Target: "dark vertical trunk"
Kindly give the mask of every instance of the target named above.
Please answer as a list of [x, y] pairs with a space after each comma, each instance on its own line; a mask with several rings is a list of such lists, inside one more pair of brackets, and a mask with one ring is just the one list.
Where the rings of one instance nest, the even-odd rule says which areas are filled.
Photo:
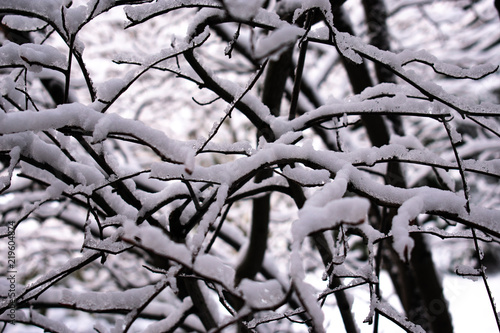
[[[236, 281], [237, 285], [243, 278], [252, 278], [260, 271], [267, 247], [268, 227], [269, 223], [270, 205], [270, 195], [266, 194], [263, 196], [253, 199], [252, 220], [249, 238], [249, 244], [245, 256], [236, 270]], [[292, 50], [287, 50], [282, 54], [278, 60], [269, 62], [264, 83], [262, 98], [263, 102], [270, 110], [273, 115], [278, 116], [280, 112], [281, 102], [283, 95], [287, 78], [288, 78], [292, 62], [291, 58], [292, 54]], [[255, 178], [255, 182], [260, 182], [272, 176], [272, 170], [266, 169], [258, 172]]]
[[[453, 332], [451, 319], [445, 301], [440, 281], [436, 273], [430, 251], [421, 235], [414, 235], [415, 246], [412, 253], [411, 268], [400, 260], [391, 248], [385, 251], [386, 265], [390, 265], [389, 272], [403, 306], [410, 320], [417, 322], [426, 329], [435, 332]], [[363, 0], [370, 39], [371, 44], [383, 50], [389, 50], [390, 46], [386, 21], [387, 16], [383, 0]], [[361, 117], [369, 138], [374, 146], [381, 146], [389, 143], [389, 130], [381, 115], [366, 115]], [[373, 84], [366, 66], [355, 64], [347, 59], [342, 59], [343, 63], [351, 83], [354, 93], [359, 93]], [[388, 164], [386, 182], [391, 185], [402, 187], [406, 187], [400, 164], [395, 161]], [[338, 8], [334, 10], [335, 27], [341, 31], [353, 34], [353, 30], [342, 9]], [[396, 79], [392, 72], [382, 66], [375, 64], [376, 75], [379, 82], [395, 83]], [[396, 213], [396, 209], [391, 209], [381, 223], [382, 232], [388, 232], [392, 218]], [[396, 116], [391, 118], [395, 132], [400, 135], [405, 135], [400, 118]], [[436, 311], [437, 303], [440, 311]], [[379, 246], [387, 245], [382, 242]]]

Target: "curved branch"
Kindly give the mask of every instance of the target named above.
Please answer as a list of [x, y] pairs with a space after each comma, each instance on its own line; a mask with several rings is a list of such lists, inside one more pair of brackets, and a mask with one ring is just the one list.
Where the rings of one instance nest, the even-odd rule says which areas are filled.
[[[247, 94], [244, 98], [235, 103], [235, 107], [243, 113], [254, 125], [262, 134], [268, 142], [274, 141], [275, 137], [274, 133], [270, 125], [265, 119], [270, 115], [269, 109], [259, 102], [249, 98]], [[237, 92], [234, 86], [225, 85], [219, 80], [205, 69], [195, 57], [193, 50], [189, 50], [184, 53], [185, 60], [187, 60], [193, 69], [200, 77], [203, 81], [205, 86], [227, 102], [232, 104], [237, 98]], [[255, 105], [250, 106], [250, 102], [259, 105], [257, 109]]]

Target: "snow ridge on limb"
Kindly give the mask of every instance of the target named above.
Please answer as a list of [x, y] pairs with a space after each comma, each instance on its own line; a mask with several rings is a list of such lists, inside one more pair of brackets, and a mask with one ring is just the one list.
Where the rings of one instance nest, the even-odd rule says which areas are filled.
[[[490, 64], [467, 68], [447, 64], [426, 51], [383, 52], [350, 35], [334, 29], [353, 12], [340, 1], [311, 0], [303, 1], [178, 0], [0, 1], [0, 10], [7, 15], [0, 28], [20, 31], [17, 35], [32, 43], [19, 46], [5, 43], [0, 49], [3, 56], [0, 84], [0, 160], [1, 166], [0, 237], [11, 240], [14, 229], [25, 257], [38, 269], [19, 276], [23, 281], [35, 276], [33, 285], [17, 284], [19, 307], [32, 307], [31, 323], [53, 331], [66, 331], [35, 311], [60, 306], [60, 312], [107, 312], [116, 323], [95, 323], [95, 330], [126, 332], [139, 317], [160, 321], [147, 330], [221, 331], [233, 324], [248, 330], [265, 324], [268, 331], [283, 327], [293, 329], [290, 316], [299, 316], [312, 331], [328, 331], [327, 298], [335, 297], [347, 332], [357, 331], [350, 294], [369, 286], [372, 311], [384, 315], [407, 331], [418, 332], [422, 329], [390, 307], [375, 289], [384, 287], [377, 275], [384, 242], [393, 238], [393, 261], [408, 260], [413, 245], [412, 270], [426, 283], [427, 271], [415, 261], [424, 257], [418, 246], [423, 233], [476, 241], [498, 242], [500, 216], [495, 187], [474, 181], [484, 175], [500, 178], [497, 148], [499, 107], [469, 99], [452, 82], [458, 82], [464, 90], [497, 69]], [[237, 258], [245, 251], [247, 221], [263, 220], [257, 207], [248, 220], [247, 202], [270, 198], [261, 210], [269, 216], [269, 243], [261, 248], [266, 262], [236, 284]], [[370, 148], [370, 124], [358, 119], [380, 119], [384, 116], [403, 116], [406, 136], [384, 138]], [[381, 65], [401, 78], [369, 88], [367, 84], [353, 84], [354, 96], [341, 77], [362, 62], [375, 62], [358, 81], [371, 82]], [[92, 32], [82, 28], [100, 13], [124, 3], [129, 30], [121, 31], [121, 11], [110, 11]], [[95, 45], [110, 40], [131, 45], [106, 44], [115, 50], [130, 46], [134, 55], [118, 55], [113, 68], [101, 67], [103, 58], [111, 63], [110, 48]], [[456, 175], [457, 168], [470, 179], [471, 194], [464, 199]], [[434, 137], [431, 128], [442, 128], [442, 121], [450, 122], [450, 140]], [[71, 90], [84, 93], [84, 102], [54, 107], [53, 103], [68, 103]], [[270, 66], [285, 47], [291, 58], [280, 68]], [[484, 277], [484, 270], [477, 271], [458, 265], [457, 274]], [[456, 232], [448, 227], [438, 230], [443, 220], [473, 229]], [[286, 106], [289, 97], [293, 117], [280, 117], [277, 105]], [[390, 180], [390, 167], [401, 165], [400, 182]], [[280, 75], [280, 90], [274, 83], [261, 85], [260, 73], [273, 82]], [[227, 312], [210, 311], [217, 299]], [[180, 78], [203, 90], [186, 90]], [[324, 277], [324, 282], [309, 283], [311, 274]], [[483, 47], [496, 40], [492, 34], [479, 43]], [[169, 39], [187, 27], [186, 37]], [[300, 61], [293, 63], [299, 39]], [[27, 320], [27, 312], [20, 309], [19, 321]], [[55, 83], [65, 91], [60, 94], [48, 83]], [[352, 15], [354, 29], [362, 15]], [[101, 83], [96, 91], [92, 81], [98, 76]], [[456, 111], [470, 119], [453, 119]], [[461, 158], [454, 159], [449, 142]], [[309, 258], [323, 261], [311, 267]], [[482, 6], [488, 0], [479, 0], [472, 6]], [[306, 18], [305, 30], [297, 26]], [[411, 306], [403, 306], [410, 318]], [[355, 278], [345, 285], [342, 278]], [[487, 59], [485, 53], [472, 59]], [[483, 93], [472, 98], [483, 101]], [[269, 178], [258, 180], [264, 171]], [[408, 190], [402, 183], [417, 186]], [[464, 56], [476, 55], [464, 49]], [[470, 196], [470, 210], [464, 207]], [[45, 260], [31, 260], [33, 254]]]
[[319, 9], [322, 14], [330, 27], [333, 27], [333, 17], [331, 5], [331, 2], [327, 0], [306, 0], [304, 1], [300, 1], [301, 5], [301, 8], [299, 8], [294, 11], [293, 20], [294, 22], [301, 16], [308, 11], [315, 9]]
[[44, 21], [55, 29], [62, 36], [68, 37], [73, 36], [86, 24], [95, 17], [107, 11], [116, 5], [114, 0], [91, 0], [85, 5], [81, 5], [77, 7], [70, 7], [67, 0], [46, 0], [33, 2], [29, 0], [17, 0], [14, 2], [7, 0], [0, 0], [0, 11], [4, 13], [19, 15], [35, 18]]
[[293, 240], [292, 247], [290, 272], [292, 280], [292, 284], [303, 306], [312, 319], [312, 326], [316, 332], [326, 332], [323, 326], [324, 314], [318, 303], [313, 286], [304, 281], [305, 277], [305, 272], [302, 259], [300, 253], [301, 246], [306, 237], [315, 233], [333, 229], [343, 224], [352, 225], [358, 225], [365, 222], [368, 210], [370, 205], [369, 201], [363, 198], [342, 198], [347, 188], [347, 178], [344, 170], [340, 170], [335, 179], [318, 191], [305, 203], [303, 208], [299, 212], [299, 219], [293, 222], [292, 229], [292, 236]]
[[59, 50], [49, 45], [30, 44], [32, 43], [20, 45], [8, 42], [0, 46], [0, 67], [26, 67], [31, 71], [36, 72], [40, 72], [43, 68], [47, 68], [62, 72], [66, 69], [67, 64], [66, 55], [62, 54]]
[[[374, 46], [367, 44], [358, 37], [345, 33], [339, 32], [334, 30], [337, 45], [346, 57], [356, 63], [361, 63], [363, 58], [379, 63], [390, 70], [397, 76], [406, 82], [418, 92], [430, 100], [436, 100], [457, 111], [463, 116], [469, 116], [498, 115], [500, 111], [500, 106], [488, 102], [478, 104], [468, 99], [456, 96], [447, 92], [440, 86], [435, 83], [424, 80], [413, 71], [403, 68], [408, 64], [416, 61], [429, 66], [439, 73], [454, 78], [468, 78], [476, 80], [483, 78], [494, 73], [498, 70], [499, 65], [491, 64], [481, 64], [469, 69], [461, 68], [457, 66], [444, 63], [428, 53], [424, 51], [415, 52], [405, 51], [399, 54], [388, 51], [381, 50]], [[311, 31], [309, 35], [310, 40], [317, 40], [325, 43], [329, 43], [329, 28], [322, 28]]]
[[[185, 172], [182, 167], [169, 164], [156, 164], [152, 166], [151, 176], [160, 179], [183, 179], [192, 180], [196, 179], [211, 183], [228, 183], [231, 192], [241, 179], [243, 179], [265, 165], [299, 162], [314, 167], [315, 169], [322, 168], [334, 174], [345, 168], [348, 176], [348, 182], [356, 192], [383, 205], [399, 207], [407, 200], [415, 196], [425, 198], [422, 213], [428, 213], [440, 215], [469, 225], [496, 236], [500, 236], [500, 226], [494, 222], [495, 216], [500, 219], [500, 211], [472, 205], [470, 214], [465, 211], [465, 199], [459, 194], [435, 188], [423, 187], [408, 189], [404, 189], [382, 184], [371, 178], [352, 165], [353, 161], [348, 154], [330, 151], [318, 151], [310, 147], [301, 147], [272, 143], [268, 143], [265, 147], [247, 158], [228, 162], [225, 166], [215, 165], [208, 167], [198, 166], [191, 175]], [[372, 148], [373, 155], [365, 152], [359, 152], [350, 156], [369, 158], [374, 163], [378, 158], [378, 154], [384, 155], [392, 147], [387, 145], [387, 149]], [[320, 179], [323, 174], [319, 174]]]
[[423, 208], [424, 204], [422, 199], [418, 197], [413, 197], [403, 203], [398, 210], [392, 221], [391, 231], [393, 239], [393, 247], [403, 261], [408, 262], [411, 256], [412, 250], [414, 246], [414, 240], [410, 237], [409, 230], [409, 226], [411, 221], [417, 218]]
[[11, 149], [17, 145], [26, 148], [26, 141], [15, 134], [23, 135], [23, 133], [47, 130], [54, 128], [59, 129], [67, 128], [71, 132], [72, 128], [77, 128], [93, 135], [93, 142], [101, 142], [111, 134], [129, 135], [140, 140], [145, 144], [150, 147], [163, 159], [179, 163], [186, 163], [194, 153], [193, 149], [187, 143], [169, 138], [161, 131], [152, 129], [141, 122], [124, 118], [116, 114], [103, 114], [91, 108], [77, 103], [58, 106], [54, 109], [50, 109], [39, 112], [26, 111], [9, 113], [0, 115], [0, 133], [8, 135], [0, 136], [0, 149]]
[[126, 27], [130, 27], [144, 22], [156, 16], [162, 15], [181, 8], [190, 8], [194, 7], [199, 8], [223, 8], [219, 1], [207, 0], [179, 0], [175, 1], [167, 0], [161, 0], [153, 2], [145, 3], [139, 5], [127, 6], [124, 9], [127, 18], [132, 22]]

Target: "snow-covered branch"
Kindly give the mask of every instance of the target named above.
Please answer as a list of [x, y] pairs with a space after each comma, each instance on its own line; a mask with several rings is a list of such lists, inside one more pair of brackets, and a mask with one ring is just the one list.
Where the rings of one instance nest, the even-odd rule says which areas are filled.
[[[0, 1], [0, 252], [7, 253], [0, 262], [0, 321], [11, 327], [12, 321], [56, 332], [69, 332], [62, 318], [81, 322], [100, 332], [156, 331], [241, 332], [309, 329], [316, 332], [337, 331], [339, 324], [328, 319], [337, 306], [346, 332], [366, 329], [356, 315], [362, 310], [371, 331], [377, 331], [382, 315], [407, 332], [452, 332], [452, 319], [439, 276], [481, 277], [496, 315], [496, 307], [488, 280], [484, 249], [500, 242], [500, 176], [498, 76], [498, 42], [479, 48], [478, 36], [496, 34], [485, 0], [475, 1], [464, 7], [445, 1], [440, 7], [429, 1], [372, 1], [361, 16], [354, 5], [330, 1], [157, 0], [76, 0]], [[446, 259], [457, 268], [445, 268], [436, 258], [441, 247], [457, 245], [475, 254]], [[439, 43], [425, 29], [406, 31], [419, 23], [406, 14], [413, 10], [430, 22], [441, 35]], [[452, 43], [450, 35], [471, 29], [467, 45]], [[391, 22], [369, 22], [371, 8], [389, 15]], [[387, 275], [399, 300], [396, 306], [386, 292]], [[451, 18], [434, 18], [432, 10]], [[472, 25], [467, 19], [469, 13], [478, 19]], [[433, 313], [437, 301], [441, 313]]]

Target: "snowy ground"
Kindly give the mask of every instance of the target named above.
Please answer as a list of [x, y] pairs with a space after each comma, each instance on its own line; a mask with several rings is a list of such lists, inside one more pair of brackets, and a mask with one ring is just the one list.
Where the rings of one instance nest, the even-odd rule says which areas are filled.
[[[454, 329], [456, 333], [485, 332], [493, 332], [497, 331], [497, 327], [482, 280], [475, 281], [467, 280], [461, 277], [445, 274], [443, 282], [445, 296], [450, 304], [449, 307], [453, 320]], [[361, 323], [367, 314], [369, 304], [366, 300], [366, 293], [361, 297], [354, 297], [353, 309], [359, 323]], [[379, 333], [399, 333], [404, 332], [401, 328], [383, 317], [381, 317], [379, 328]], [[329, 331], [334, 332], [343, 332], [341, 317], [336, 308], [328, 318], [331, 323]], [[493, 294], [497, 296], [496, 299], [500, 299], [500, 273], [489, 277], [488, 281], [492, 290]], [[373, 326], [365, 324], [360, 324], [360, 329], [361, 333], [373, 332]], [[386, 273], [381, 276], [381, 283], [387, 286], [391, 283]], [[395, 307], [398, 302], [397, 296], [394, 294], [388, 298]]]

